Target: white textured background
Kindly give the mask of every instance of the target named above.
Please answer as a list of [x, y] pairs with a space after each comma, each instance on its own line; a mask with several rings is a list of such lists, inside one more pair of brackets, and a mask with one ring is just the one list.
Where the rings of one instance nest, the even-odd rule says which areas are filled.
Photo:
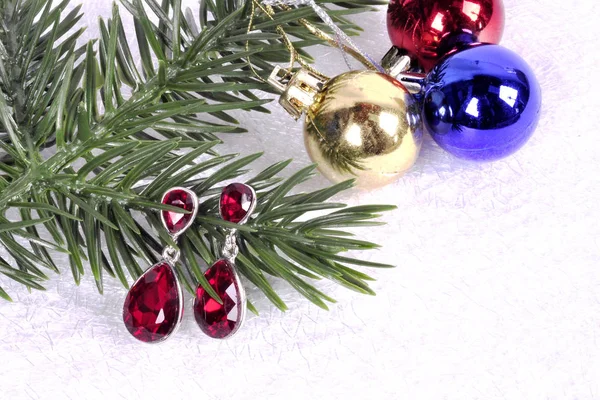
[[[524, 56], [532, 65], [542, 84], [544, 99], [542, 119], [535, 136], [519, 154], [498, 163], [475, 165], [450, 158], [427, 139], [416, 168], [396, 184], [371, 193], [350, 193], [339, 199], [354, 204], [391, 202], [400, 208], [389, 216], [389, 226], [364, 232], [365, 236], [384, 245], [383, 249], [368, 256], [376, 260], [391, 260], [399, 265], [395, 270], [374, 271], [376, 297], [362, 296], [329, 284], [322, 287], [339, 300], [329, 313], [319, 310], [281, 284], [277, 286], [292, 310], [284, 314], [276, 310], [254, 289], [249, 293], [262, 315], [249, 320], [241, 332], [228, 342], [212, 341], [202, 336], [188, 311], [178, 335], [160, 346], [143, 345], [132, 340], [122, 325], [121, 310], [125, 290], [109, 279], [104, 297], [97, 295], [91, 276], [86, 276], [79, 288], [74, 286], [66, 261], [63, 275], [48, 282], [48, 291], [29, 293], [1, 276], [0, 283], [14, 297], [15, 303], [0, 302], [0, 399], [338, 399], [361, 398], [370, 399], [493, 400], [600, 399], [600, 264], [598, 120], [600, 113], [599, 60], [598, 44], [600, 11], [597, 2], [589, 0], [506, 0], [507, 20], [503, 44]], [[302, 146], [301, 127], [274, 106], [274, 115], [243, 114], [242, 121], [251, 133], [228, 140], [227, 148], [244, 153], [265, 150], [266, 155], [257, 167], [292, 156], [294, 169], [309, 163]], [[381, 58], [388, 46], [383, 11], [358, 18], [368, 30], [358, 42], [373, 55]], [[85, 1], [88, 38], [95, 34], [98, 15], [110, 15], [110, 1]], [[339, 52], [324, 50], [319, 67], [329, 73], [345, 71]], [[320, 177], [310, 185], [317, 187], [326, 184]]]

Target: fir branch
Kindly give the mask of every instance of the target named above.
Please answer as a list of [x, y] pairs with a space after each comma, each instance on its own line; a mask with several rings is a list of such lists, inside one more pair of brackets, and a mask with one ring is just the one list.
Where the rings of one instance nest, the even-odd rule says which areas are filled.
[[[307, 7], [279, 12], [272, 17], [257, 14], [254, 28], [259, 31], [247, 32], [250, 0], [201, 1], [199, 19], [181, 8], [181, 0], [147, 1], [148, 12], [140, 0], [122, 0], [123, 7], [134, 19], [136, 42], [125, 36], [119, 7], [115, 4], [110, 20], [100, 20], [100, 38], [80, 47], [76, 43], [82, 30], [73, 30], [81, 16], [78, 8], [65, 15], [66, 0], [53, 8], [44, 0], [6, 0], [0, 6], [0, 166], [0, 243], [13, 261], [0, 258], [0, 274], [33, 289], [43, 290], [44, 269], [58, 271], [52, 252], [68, 253], [74, 281], [78, 284], [89, 266], [99, 291], [103, 291], [104, 274], [108, 274], [127, 286], [127, 273], [135, 280], [149, 264], [156, 262], [164, 244], [175, 245], [161, 227], [156, 211], [170, 208], [157, 203], [162, 193], [170, 186], [191, 186], [203, 201], [196, 222], [198, 229], [188, 231], [180, 241], [185, 258], [178, 272], [186, 288], [192, 291], [198, 282], [211, 292], [202, 273], [202, 265], [215, 262], [227, 223], [217, 218], [218, 194], [227, 181], [247, 175], [249, 166], [260, 154], [241, 157], [217, 154], [213, 147], [220, 142], [216, 134], [245, 131], [228, 112], [242, 110], [268, 112], [253, 91], [273, 92], [263, 81], [277, 62], [285, 62], [289, 56], [275, 26], [283, 25], [300, 53], [311, 59], [303, 49], [323, 42], [313, 37], [296, 21], [304, 17], [324, 30], [328, 29]], [[314, 166], [308, 167], [283, 180], [277, 176], [290, 162], [285, 160], [268, 168], [247, 181], [258, 191], [257, 211], [238, 236], [240, 272], [282, 310], [287, 308], [268, 282], [267, 275], [284, 279], [311, 301], [324, 309], [332, 299], [306, 280], [326, 278], [357, 291], [372, 294], [368, 286], [369, 276], [348, 266], [389, 267], [343, 255], [344, 251], [376, 249], [377, 244], [354, 239], [345, 228], [380, 224], [375, 220], [388, 206], [350, 208], [328, 200], [352, 185], [347, 182], [310, 193], [292, 194], [299, 184], [312, 177]], [[328, 11], [348, 34], [357, 34], [361, 29], [345, 19], [344, 15], [369, 10], [381, 0], [319, 1], [337, 6]], [[10, 222], [5, 215], [17, 210], [21, 219]], [[141, 67], [135, 64], [133, 54], [140, 53]], [[11, 299], [0, 287], [0, 298]], [[49, 157], [41, 156], [45, 148], [52, 151]], [[145, 215], [145, 223], [140, 222], [137, 213]], [[310, 218], [312, 211], [322, 215]]]

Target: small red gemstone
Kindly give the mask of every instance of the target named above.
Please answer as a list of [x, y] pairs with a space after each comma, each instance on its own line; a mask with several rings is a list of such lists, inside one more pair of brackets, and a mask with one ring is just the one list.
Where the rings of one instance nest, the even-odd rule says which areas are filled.
[[194, 304], [194, 313], [196, 321], [202, 331], [209, 336], [213, 338], [224, 338], [232, 334], [241, 321], [243, 305], [239, 289], [239, 283], [234, 272], [233, 267], [229, 261], [222, 259], [219, 260], [205, 272], [205, 276], [209, 284], [216, 292], [222, 300], [224, 304], [220, 304], [216, 301], [199, 285], [196, 292], [196, 298]]
[[182, 312], [180, 301], [180, 292], [177, 281], [171, 266], [167, 263], [163, 262], [151, 267], [138, 279], [128, 292], [123, 309], [123, 320], [128, 331], [137, 339], [144, 342], [156, 342], [164, 339], [174, 331], [180, 319]]
[[167, 192], [163, 197], [162, 204], [169, 205], [181, 208], [190, 212], [186, 214], [168, 211], [162, 211], [163, 219], [167, 229], [172, 234], [176, 234], [186, 229], [190, 224], [192, 222], [193, 212], [196, 206], [193, 195], [188, 191], [180, 189], [174, 189]]
[[247, 185], [240, 183], [233, 183], [223, 189], [220, 200], [220, 212], [223, 219], [233, 223], [238, 223], [244, 219], [253, 206], [255, 201], [253, 190]]

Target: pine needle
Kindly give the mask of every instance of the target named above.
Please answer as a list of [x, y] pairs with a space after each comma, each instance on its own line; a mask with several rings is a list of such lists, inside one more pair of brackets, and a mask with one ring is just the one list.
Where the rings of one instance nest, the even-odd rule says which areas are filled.
[[[111, 19], [99, 21], [100, 37], [78, 48], [76, 43], [82, 32], [80, 6], [65, 14], [68, 0], [51, 9], [50, 2], [9, 0], [0, 2], [0, 246], [12, 257], [10, 262], [0, 257], [0, 274], [28, 288], [42, 290], [47, 270], [58, 271], [53, 254], [68, 253], [75, 285], [89, 270], [102, 294], [106, 275], [117, 278], [125, 286], [159, 258], [162, 246], [175, 244], [160, 225], [158, 211], [174, 209], [159, 203], [161, 194], [172, 185], [192, 187], [202, 199], [196, 227], [179, 239], [186, 260], [178, 265], [184, 286], [191, 291], [199, 283], [216, 299], [202, 271], [219, 257], [219, 242], [233, 225], [218, 218], [218, 196], [223, 185], [248, 174], [259, 155], [219, 155], [213, 147], [221, 141], [214, 134], [246, 132], [229, 112], [236, 111], [269, 112], [255, 92], [274, 92], [264, 81], [276, 62], [285, 62], [289, 56], [276, 26], [282, 26], [308, 62], [310, 46], [323, 43], [296, 24], [303, 17], [322, 29], [328, 29], [309, 7], [277, 11], [272, 18], [258, 12], [252, 32], [247, 32], [250, 0], [220, 1], [201, 0], [199, 19], [181, 9], [181, 0], [123, 0], [113, 6]], [[285, 311], [287, 306], [273, 289], [266, 275], [285, 280], [307, 299], [325, 310], [333, 300], [314, 285], [316, 280], [327, 278], [360, 293], [373, 294], [367, 283], [373, 278], [348, 266], [383, 267], [389, 266], [344, 255], [344, 251], [377, 249], [378, 245], [355, 238], [345, 228], [378, 224], [377, 217], [392, 208], [387, 206], [349, 207], [329, 199], [352, 186], [352, 181], [304, 194], [297, 187], [313, 175], [315, 166], [307, 166], [286, 179], [281, 178], [291, 159], [273, 164], [246, 181], [258, 191], [256, 214], [239, 231], [237, 269], [278, 308]], [[319, 2], [350, 36], [362, 29], [345, 19], [346, 15], [368, 11], [385, 2], [374, 0], [332, 0]], [[121, 13], [133, 18], [137, 41], [126, 36]], [[19, 211], [21, 220], [5, 217], [10, 209]], [[141, 57], [141, 66], [135, 62], [133, 45]], [[8, 293], [0, 287], [0, 297], [11, 302]], [[30, 244], [17, 243], [15, 236]], [[250, 311], [259, 313], [249, 301]]]

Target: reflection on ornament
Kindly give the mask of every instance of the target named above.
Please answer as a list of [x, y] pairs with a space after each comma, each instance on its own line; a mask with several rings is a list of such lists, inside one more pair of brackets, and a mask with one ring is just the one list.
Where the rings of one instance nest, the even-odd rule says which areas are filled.
[[[539, 120], [541, 105], [541, 90], [534, 73], [525, 61], [515, 53], [499, 45], [474, 43], [451, 53], [420, 81], [421, 89], [419, 95], [423, 102], [423, 109], [422, 113], [424, 128], [443, 149], [460, 158], [478, 161], [493, 161], [511, 155], [523, 146], [533, 134]], [[404, 75], [414, 83], [416, 74], [401, 74], [400, 80], [404, 80]]]
[[455, 47], [457, 43], [469, 42], [499, 43], [504, 29], [504, 7], [501, 0], [391, 0], [388, 8], [387, 19], [388, 32], [393, 45], [412, 56], [426, 72], [430, 71], [439, 60]]
[[414, 163], [419, 153], [422, 140], [422, 132], [418, 106], [414, 99], [401, 83], [387, 75], [371, 71], [354, 71], [345, 73], [328, 80], [324, 78], [316, 79], [315, 75], [303, 70], [290, 78], [286, 85], [282, 85], [281, 70], [276, 69], [272, 75], [270, 82], [283, 90], [280, 102], [291, 114], [297, 117], [306, 112], [304, 135], [307, 152], [324, 176], [335, 183], [354, 178], [358, 187], [369, 188], [382, 186], [396, 179], [407, 171]]
[[421, 125], [418, 114], [418, 107], [410, 94], [394, 79], [379, 73], [367, 71], [354, 71], [339, 75], [325, 84], [308, 109], [305, 124], [304, 134], [307, 151], [312, 160], [317, 163], [320, 171], [330, 180], [337, 182], [356, 177], [359, 187], [379, 187], [396, 179], [407, 171], [415, 162], [420, 150], [422, 139]]

